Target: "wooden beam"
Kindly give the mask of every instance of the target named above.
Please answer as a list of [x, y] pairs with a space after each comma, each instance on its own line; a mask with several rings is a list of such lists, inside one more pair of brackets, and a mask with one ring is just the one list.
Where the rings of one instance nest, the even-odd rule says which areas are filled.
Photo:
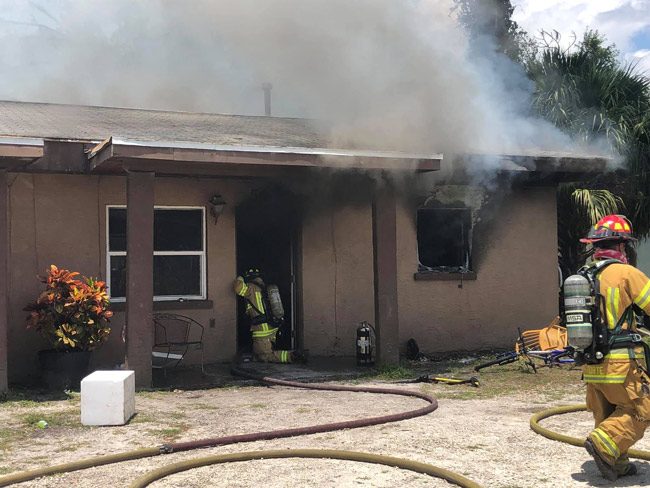
[[397, 200], [394, 188], [384, 187], [377, 191], [373, 207], [373, 228], [375, 303], [375, 327], [377, 335], [377, 361], [383, 365], [399, 365], [399, 325], [397, 287]]
[[151, 356], [153, 344], [153, 233], [154, 211], [154, 172], [129, 172], [127, 176], [127, 264], [126, 315], [126, 361], [128, 368], [135, 371], [136, 386], [142, 388], [152, 387], [152, 365]]
[[7, 297], [8, 289], [7, 284], [9, 279], [7, 262], [8, 246], [8, 192], [6, 170], [0, 170], [0, 395], [8, 390], [8, 320]]

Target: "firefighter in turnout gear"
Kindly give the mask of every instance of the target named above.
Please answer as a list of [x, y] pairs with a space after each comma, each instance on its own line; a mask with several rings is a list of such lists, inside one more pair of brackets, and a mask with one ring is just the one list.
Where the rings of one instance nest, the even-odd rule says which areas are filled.
[[586, 400], [588, 408], [593, 414], [595, 426], [585, 441], [585, 448], [594, 459], [601, 474], [612, 482], [619, 477], [637, 474], [637, 467], [629, 461], [627, 452], [643, 435], [650, 422], [650, 380], [647, 369], [646, 355], [648, 350], [637, 333], [635, 310], [650, 313], [650, 280], [645, 274], [628, 263], [626, 246], [634, 242], [631, 223], [622, 215], [608, 215], [601, 219], [581, 242], [594, 245], [593, 259], [586, 267], [593, 267], [596, 287], [594, 292], [601, 295], [599, 299], [603, 327], [607, 326], [608, 347], [592, 361], [583, 365], [583, 376], [587, 385]]
[[268, 323], [271, 321], [268, 315], [272, 312], [267, 309], [264, 296], [265, 285], [258, 269], [250, 269], [243, 275], [236, 278], [234, 285], [234, 290], [237, 295], [243, 297], [246, 301], [246, 312], [250, 320], [250, 330], [252, 334], [252, 344], [253, 352], [257, 360], [264, 362], [283, 363], [292, 363], [293, 355], [292, 351], [286, 350], [273, 350], [278, 328]]

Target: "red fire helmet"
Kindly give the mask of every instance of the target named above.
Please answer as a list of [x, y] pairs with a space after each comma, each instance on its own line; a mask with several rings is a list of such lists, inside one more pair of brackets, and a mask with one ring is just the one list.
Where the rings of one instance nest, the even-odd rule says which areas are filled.
[[624, 215], [607, 215], [600, 219], [595, 225], [591, 227], [586, 238], [579, 239], [583, 243], [592, 243], [605, 240], [622, 241], [633, 241], [637, 240], [633, 236], [632, 226], [629, 220]]

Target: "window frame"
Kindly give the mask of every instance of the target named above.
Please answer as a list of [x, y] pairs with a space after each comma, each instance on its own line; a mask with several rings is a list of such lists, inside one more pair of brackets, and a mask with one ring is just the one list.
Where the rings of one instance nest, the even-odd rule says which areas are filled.
[[[474, 226], [473, 223], [473, 211], [472, 207], [448, 206], [439, 205], [441, 206], [419, 206], [416, 210], [416, 242], [417, 250], [416, 252], [418, 269], [416, 274], [440, 273], [455, 274], [475, 274], [472, 258], [472, 246]], [[469, 229], [461, 245], [465, 248], [467, 255], [467, 268], [463, 270], [463, 266], [440, 265], [436, 266], [428, 266], [423, 264], [420, 259], [420, 243], [418, 239], [418, 213], [421, 211], [452, 211], [467, 212], [467, 216], [469, 221]], [[445, 268], [453, 268], [455, 267], [460, 268], [457, 270], [449, 270]], [[419, 269], [421, 266], [432, 269]]]
[[[201, 210], [202, 226], [202, 251], [154, 251], [152, 257], [160, 255], [165, 256], [181, 255], [186, 256], [200, 256], [200, 295], [166, 295], [160, 296], [154, 295], [153, 299], [157, 302], [167, 301], [200, 300], [207, 300], [207, 241], [206, 208], [203, 206], [179, 205], [155, 205], [153, 210]], [[126, 209], [127, 205], [114, 205], [110, 204], [106, 206], [105, 220], [106, 264], [106, 282], [108, 286], [108, 292], [110, 300], [117, 303], [122, 302], [126, 302], [126, 297], [112, 297], [110, 288], [111, 278], [111, 256], [127, 256], [127, 251], [110, 251], [110, 209]], [[127, 247], [128, 245], [128, 235], [127, 237]]]

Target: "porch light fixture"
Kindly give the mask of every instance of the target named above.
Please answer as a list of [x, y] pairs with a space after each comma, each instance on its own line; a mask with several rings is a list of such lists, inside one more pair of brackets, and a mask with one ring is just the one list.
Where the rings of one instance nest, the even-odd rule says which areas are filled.
[[225, 208], [226, 203], [223, 199], [220, 194], [216, 194], [211, 196], [208, 202], [210, 209], [210, 213], [214, 219], [214, 223], [216, 224], [220, 215], [222, 214]]

